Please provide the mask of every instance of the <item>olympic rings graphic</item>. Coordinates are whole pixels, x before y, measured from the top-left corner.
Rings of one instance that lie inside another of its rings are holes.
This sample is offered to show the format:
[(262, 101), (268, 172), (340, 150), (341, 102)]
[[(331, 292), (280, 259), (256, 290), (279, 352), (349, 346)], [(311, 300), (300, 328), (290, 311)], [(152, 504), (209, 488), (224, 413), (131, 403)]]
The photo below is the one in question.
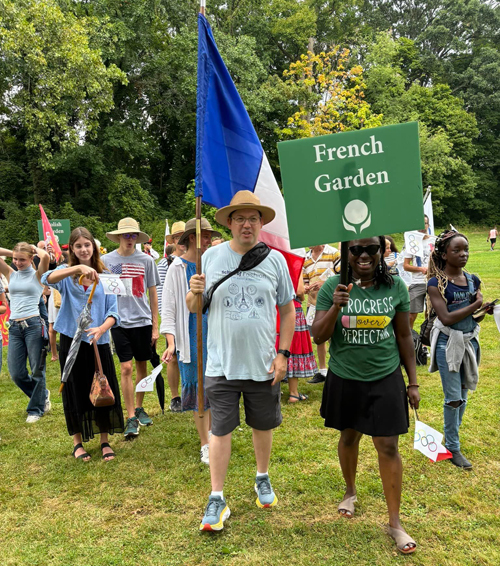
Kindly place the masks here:
[(109, 291), (116, 295), (120, 295), (120, 286), (118, 281), (114, 280), (110, 280), (108, 281), (107, 282), (107, 286)]
[(140, 387), (143, 389), (145, 389), (153, 380), (151, 376), (148, 377), (143, 379), (140, 383)]
[(428, 448), (429, 451), (433, 452), (437, 452), (437, 443), (432, 435), (426, 435), (424, 430), (415, 431), (415, 435), (414, 442), (420, 442), (423, 447)]
[(420, 250), (420, 247), (418, 243), (415, 238), (415, 235), (411, 234), (408, 236), (410, 252), (414, 255)]

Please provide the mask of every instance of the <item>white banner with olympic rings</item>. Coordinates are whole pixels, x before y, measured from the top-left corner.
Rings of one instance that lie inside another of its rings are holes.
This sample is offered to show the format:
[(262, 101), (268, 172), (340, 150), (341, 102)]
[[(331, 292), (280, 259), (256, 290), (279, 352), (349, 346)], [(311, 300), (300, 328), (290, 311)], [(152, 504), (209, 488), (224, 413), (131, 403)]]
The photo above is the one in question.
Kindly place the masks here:
[(133, 296), (132, 289), (132, 278), (127, 278), (121, 279), (119, 274), (103, 274), (98, 275), (103, 287), (105, 294), (117, 295), (124, 296)]
[(156, 379), (159, 374), (160, 374), (163, 367), (163, 362), (161, 364), (154, 368), (151, 374), (143, 379), (137, 384), (135, 392), (144, 392), (153, 391), (153, 386)]

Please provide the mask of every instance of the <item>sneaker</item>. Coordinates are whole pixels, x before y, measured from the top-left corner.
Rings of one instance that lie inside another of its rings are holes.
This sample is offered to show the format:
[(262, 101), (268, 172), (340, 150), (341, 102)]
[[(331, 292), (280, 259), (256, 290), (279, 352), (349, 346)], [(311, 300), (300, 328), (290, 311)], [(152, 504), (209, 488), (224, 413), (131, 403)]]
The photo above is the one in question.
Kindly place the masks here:
[(319, 372), (318, 371), (309, 381), (308, 379), (307, 383), (313, 384), (325, 382), (325, 376), (324, 376)]
[(51, 390), (47, 390), (47, 395), (44, 407), (44, 414), (50, 411), (51, 410), (50, 391)]
[(173, 412), (182, 412), (182, 408), (181, 397), (177, 396), (171, 400), (170, 406), (170, 410)]
[(139, 425), (144, 426), (149, 426), (153, 424), (153, 421), (145, 411), (142, 407), (139, 407), (135, 409), (135, 417), (138, 419)]
[(126, 422), (126, 427), (124, 432), (124, 436), (127, 438), (137, 437), (139, 434), (139, 420), (138, 418), (134, 416), (135, 417), (128, 418)]
[(224, 499), (219, 496), (210, 496), (208, 502), (203, 519), (202, 520), (199, 529), (203, 531), (221, 531), (224, 527), (223, 523), (230, 515), (230, 511)]
[(257, 506), (261, 508), (266, 508), (273, 507), (278, 501), (276, 496), (271, 486), (268, 474), (262, 476), (256, 477), (255, 485), (254, 487), (258, 497), (257, 496), (256, 502)]
[(450, 460), (452, 464), (453, 464), (458, 467), (468, 470), (472, 469), (472, 465), (459, 450), (455, 452), (451, 451), (452, 457)]
[(42, 417), (38, 414), (28, 414), (26, 421), (26, 423), (34, 423), (40, 420), (41, 418)]
[(200, 452), (200, 458), (202, 463), (209, 465), (209, 445), (207, 444), (203, 446), (202, 445)]

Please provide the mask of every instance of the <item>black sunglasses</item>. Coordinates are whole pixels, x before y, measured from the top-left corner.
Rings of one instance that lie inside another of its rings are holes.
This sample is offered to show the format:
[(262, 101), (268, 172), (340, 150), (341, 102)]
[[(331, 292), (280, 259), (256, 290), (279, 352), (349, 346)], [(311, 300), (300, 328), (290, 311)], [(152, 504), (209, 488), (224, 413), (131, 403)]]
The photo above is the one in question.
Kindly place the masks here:
[(372, 256), (376, 255), (381, 249), (379, 244), (372, 244), (374, 245), (364, 246), (358, 245), (349, 247), (349, 251), (350, 251), (352, 255), (359, 257), (365, 252), (369, 255)]

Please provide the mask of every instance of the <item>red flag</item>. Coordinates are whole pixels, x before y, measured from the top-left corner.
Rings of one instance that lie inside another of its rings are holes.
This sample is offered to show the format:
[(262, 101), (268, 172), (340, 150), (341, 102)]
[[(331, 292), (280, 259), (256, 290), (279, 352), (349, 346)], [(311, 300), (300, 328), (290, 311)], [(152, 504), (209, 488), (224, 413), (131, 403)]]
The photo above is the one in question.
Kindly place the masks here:
[(10, 317), (10, 309), (8, 303), (5, 305), (7, 309), (4, 314), (0, 315), (0, 328), (2, 339), (3, 346), (8, 346), (9, 342), (9, 330), (7, 324)]
[(284, 257), (286, 261), (292, 281), (295, 292), (297, 289), (301, 273), (302, 273), (302, 268), (305, 258), (297, 255), (291, 252), (286, 252), (281, 249), (273, 247), (268, 244), (271, 248), (281, 253)]
[(43, 238), (47, 245), (51, 245), (54, 251), (56, 261), (58, 261), (62, 254), (60, 247), (56, 238), (55, 237), (51, 226), (44, 210), (41, 204), (39, 204), (40, 209), (41, 213), (42, 224)]
[(436, 459), (436, 462), (448, 459), (451, 459), (453, 456), (451, 452), (447, 449), (445, 447), (445, 452), (439, 452)]

